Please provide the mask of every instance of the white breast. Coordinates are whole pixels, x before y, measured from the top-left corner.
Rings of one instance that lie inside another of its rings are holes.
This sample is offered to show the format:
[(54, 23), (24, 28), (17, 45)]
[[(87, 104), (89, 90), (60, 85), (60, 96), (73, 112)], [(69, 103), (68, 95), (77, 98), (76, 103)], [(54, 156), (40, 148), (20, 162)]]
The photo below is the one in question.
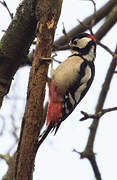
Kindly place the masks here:
[(77, 79), (75, 77), (77, 76), (77, 78), (80, 70), (80, 67), (83, 61), (82, 58), (81, 58), (78, 56), (72, 56), (70, 57), (58, 66), (56, 70), (54, 72), (52, 76), (52, 80), (53, 78), (54, 80), (58, 86), (64, 90), (65, 90), (74, 82), (72, 81)]

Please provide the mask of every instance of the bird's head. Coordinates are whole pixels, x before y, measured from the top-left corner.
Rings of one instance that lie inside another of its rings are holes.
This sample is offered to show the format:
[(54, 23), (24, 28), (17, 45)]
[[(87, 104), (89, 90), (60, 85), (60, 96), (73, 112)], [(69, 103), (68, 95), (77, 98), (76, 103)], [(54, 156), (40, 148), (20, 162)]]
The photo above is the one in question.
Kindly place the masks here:
[[(91, 55), (95, 57), (96, 47), (96, 39), (91, 35), (87, 33), (82, 33), (72, 39), (69, 44), (72, 51), (72, 53), (77, 53), (84, 57), (89, 55), (90, 56), (92, 56)], [(92, 58), (89, 57), (87, 60)], [(90, 53), (92, 52), (93, 54)]]

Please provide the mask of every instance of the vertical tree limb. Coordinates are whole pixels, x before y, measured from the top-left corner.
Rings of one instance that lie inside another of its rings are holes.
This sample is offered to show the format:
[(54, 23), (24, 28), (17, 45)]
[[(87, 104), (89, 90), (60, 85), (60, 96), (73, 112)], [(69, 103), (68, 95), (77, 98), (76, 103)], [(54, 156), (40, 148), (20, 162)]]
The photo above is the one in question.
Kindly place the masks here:
[(46, 62), (41, 63), (40, 59), (44, 57), (50, 57), (51, 55), (51, 49), (53, 42), (54, 35), (60, 14), (62, 4), (62, 0), (39, 0), (37, 4), (36, 13), (37, 20), (39, 21), (37, 29), (38, 31), (37, 37), (36, 48), (34, 58), (30, 75), (29, 85), (28, 87), (27, 100), (24, 117), (23, 118), (20, 140), (18, 147), (16, 163), (15, 180), (27, 180), (31, 179), (32, 174), (34, 165), (36, 145), (37, 145), (41, 123), (43, 116), (43, 104), (45, 93), (45, 87), (47, 79), (48, 66)]
[(35, 18), (35, 11), (36, 1), (34, 0), (24, 0), (19, 6), (17, 9), (16, 15), (14, 17), (8, 28), (2, 38), (0, 42), (0, 108), (2, 104), (3, 98), (9, 91), (9, 90), (13, 77), (21, 63), (23, 58), (25, 58), (29, 51), (30, 46), (35, 37), (35, 31), (37, 22)]
[[(91, 164), (92, 167), (94, 171), (96, 179), (99, 180), (103, 179), (101, 177), (101, 175), (99, 169), (96, 162), (95, 155), (93, 151), (94, 143), (96, 135), (97, 129), (99, 125), (99, 118), (94, 118), (94, 119), (90, 127), (90, 131), (87, 144), (84, 151), (81, 153), (81, 157), (83, 158), (87, 158)], [(117, 55), (115, 55), (115, 56), (112, 61), (109, 68), (103, 85), (100, 94), (97, 105), (96, 106), (96, 113), (100, 112), (102, 109), (108, 93), (110, 86), (111, 81), (114, 74), (115, 68), (116, 68), (117, 60)], [(117, 53), (117, 46), (115, 52), (116, 53)]]

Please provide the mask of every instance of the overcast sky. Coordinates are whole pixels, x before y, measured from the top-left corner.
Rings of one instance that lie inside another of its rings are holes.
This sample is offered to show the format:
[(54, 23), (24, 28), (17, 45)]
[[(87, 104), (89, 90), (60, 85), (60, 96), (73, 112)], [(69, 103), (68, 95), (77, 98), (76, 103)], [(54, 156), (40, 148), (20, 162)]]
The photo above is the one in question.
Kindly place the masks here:
[[(48, 180), (46, 179), (53, 180), (78, 180), (95, 180), (94, 174), (89, 163), (87, 159), (81, 160), (79, 155), (71, 151), (74, 149), (74, 148), (80, 152), (84, 150), (87, 140), (89, 132), (89, 127), (92, 121), (93, 120), (88, 120), (84, 122), (79, 122), (81, 115), (80, 111), (82, 110), (90, 113), (94, 113), (95, 108), (99, 93), (101, 89), (105, 76), (107, 70), (112, 58), (106, 51), (99, 47), (97, 49), (97, 56), (95, 61), (96, 69), (96, 75), (93, 83), (87, 95), (86, 96), (66, 121), (64, 121), (56, 135), (50, 134), (38, 151), (35, 165), (34, 180)], [(101, 119), (96, 138), (95, 142), (94, 151), (97, 155), (96, 154), (97, 161), (103, 180), (117, 179), (116, 167), (117, 155), (116, 157), (117, 145), (116, 140), (117, 133), (116, 129), (117, 125), (117, 112), (113, 112), (107, 114)], [(62, 22), (64, 25), (67, 32), (76, 25), (78, 24), (77, 19), (82, 20), (89, 15), (93, 13), (93, 7), (92, 3), (88, 1), (72, 0), (63, 0), (63, 6), (61, 16), (58, 25), (55, 38), (59, 38), (62, 34)], [(25, 99), (26, 93), (26, 89), (28, 81), (29, 68), (26, 67), (19, 70), (12, 85), (9, 96), (13, 96), (15, 91), (16, 95), (21, 97)], [(0, 153), (6, 153), (9, 148), (13, 145), (14, 139), (11, 135), (9, 139), (9, 135), (12, 127), (9, 118), (7, 120), (7, 125), (4, 132), (4, 136), (0, 137)], [(116, 74), (113, 79), (111, 84), (111, 88), (105, 104), (105, 108), (113, 107), (116, 106), (116, 95), (117, 89)], [(6, 30), (8, 25), (10, 22), (10, 18), (5, 8), (0, 4), (0, 38), (3, 34), (2, 30)], [(116, 43), (117, 31), (117, 24), (106, 36), (102, 41), (105, 45), (106, 44), (114, 51)], [(1, 112), (2, 115), (7, 114), (7, 118), (12, 111), (13, 106), (12, 101), (10, 105), (7, 100), (3, 105)], [(14, 1), (8, 0), (6, 1), (11, 12), (15, 13), (16, 9), (21, 0)], [(20, 125), (20, 120), (17, 119), (17, 117), (21, 117), (21, 113), (23, 113), (24, 102), (19, 101), (17, 104), (17, 112), (16, 117), (18, 125)], [(6, 172), (7, 167), (4, 161), (0, 160), (0, 178), (2, 179), (3, 174)], [(60, 60), (64, 60), (69, 54), (69, 52), (60, 52), (57, 58)], [(97, 10), (105, 3), (109, 1), (103, 0), (103, 2), (100, 0), (96, 1)], [(94, 28), (94, 33), (98, 29), (101, 23)]]

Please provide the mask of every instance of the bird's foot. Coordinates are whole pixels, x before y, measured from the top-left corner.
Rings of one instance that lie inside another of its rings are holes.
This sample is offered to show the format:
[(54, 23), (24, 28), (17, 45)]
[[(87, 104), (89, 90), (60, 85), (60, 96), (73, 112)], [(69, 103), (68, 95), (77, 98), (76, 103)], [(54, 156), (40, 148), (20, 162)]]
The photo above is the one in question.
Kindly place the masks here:
[(46, 64), (50, 65), (48, 64), (52, 63), (53, 59), (52, 57), (46, 57), (48, 58), (43, 57), (45, 58), (40, 58), (40, 63)]

